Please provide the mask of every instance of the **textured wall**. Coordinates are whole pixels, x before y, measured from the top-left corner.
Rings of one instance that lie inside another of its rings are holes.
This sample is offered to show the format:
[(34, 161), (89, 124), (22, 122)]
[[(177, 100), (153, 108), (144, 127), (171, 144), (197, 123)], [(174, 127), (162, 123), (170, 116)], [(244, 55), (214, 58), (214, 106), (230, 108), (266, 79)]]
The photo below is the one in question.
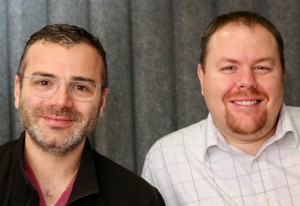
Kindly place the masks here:
[(285, 50), (287, 71), (286, 76), (286, 104), (300, 106), (300, 60), (299, 56), (300, 44), (299, 36), (300, 28), (300, 2), (296, 0), (277, 1), (273, 0), (134, 0), (0, 0), (0, 133), (0, 144), (18, 137), (22, 128), (19, 123), (17, 111), (13, 107), (13, 80), (24, 44), (31, 34), (48, 24), (57, 23), (68, 23), (80, 26), (100, 37), (107, 52), (110, 87), (110, 91), (104, 117), (100, 119), (91, 139), (93, 144), (96, 149), (129, 169), (140, 173), (147, 150), (157, 139), (173, 131), (198, 121), (206, 117), (207, 111), (201, 94), (196, 72), (199, 55), (199, 48), (201, 32), (210, 20), (216, 16), (223, 13), (236, 10), (248, 10), (255, 11), (270, 19), (281, 30), (286, 46)]

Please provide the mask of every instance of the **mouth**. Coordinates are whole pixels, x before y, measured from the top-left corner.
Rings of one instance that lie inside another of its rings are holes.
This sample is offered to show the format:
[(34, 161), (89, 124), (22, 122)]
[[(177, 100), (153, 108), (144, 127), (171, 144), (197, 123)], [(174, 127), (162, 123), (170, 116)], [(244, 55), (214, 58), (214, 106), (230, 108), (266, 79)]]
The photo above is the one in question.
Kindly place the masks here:
[(239, 100), (237, 101), (232, 101), (233, 105), (234, 104), (245, 106), (248, 106), (258, 104), (263, 100)]
[(43, 116), (42, 118), (44, 119), (47, 124), (48, 125), (52, 127), (66, 127), (70, 125), (74, 120), (71, 119), (66, 117), (56, 116)]

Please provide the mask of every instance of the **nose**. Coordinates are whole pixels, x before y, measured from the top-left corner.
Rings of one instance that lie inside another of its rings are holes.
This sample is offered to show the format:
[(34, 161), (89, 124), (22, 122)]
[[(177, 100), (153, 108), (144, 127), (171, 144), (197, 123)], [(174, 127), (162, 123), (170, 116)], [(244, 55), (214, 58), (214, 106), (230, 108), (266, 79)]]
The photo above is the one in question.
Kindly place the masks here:
[(249, 70), (241, 71), (239, 78), (238, 76), (237, 85), (238, 89), (243, 90), (252, 89), (257, 87), (257, 83), (256, 79), (255, 74), (252, 70), (248, 69)]
[(57, 90), (53, 96), (49, 99), (49, 103), (53, 106), (55, 106), (61, 109), (66, 107), (71, 109), (73, 102), (70, 95), (66, 84), (62, 84), (58, 86)]

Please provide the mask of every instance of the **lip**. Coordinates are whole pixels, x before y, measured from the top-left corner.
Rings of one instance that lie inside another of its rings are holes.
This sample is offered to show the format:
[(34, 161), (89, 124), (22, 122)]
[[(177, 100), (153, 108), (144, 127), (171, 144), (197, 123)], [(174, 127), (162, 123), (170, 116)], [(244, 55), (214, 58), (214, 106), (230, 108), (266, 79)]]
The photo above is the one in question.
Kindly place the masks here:
[(231, 97), (233, 98), (229, 98), (228, 101), (233, 104), (239, 106), (252, 106), (259, 105), (263, 100), (263, 98), (261, 97)]
[(245, 106), (250, 106), (259, 104), (262, 100), (255, 99), (253, 100), (235, 100), (230, 102), (234, 104), (236, 105)]
[(58, 116), (43, 116), (42, 118), (44, 119), (47, 125), (54, 127), (66, 127), (70, 125), (71, 125), (74, 120), (71, 119), (66, 117)]

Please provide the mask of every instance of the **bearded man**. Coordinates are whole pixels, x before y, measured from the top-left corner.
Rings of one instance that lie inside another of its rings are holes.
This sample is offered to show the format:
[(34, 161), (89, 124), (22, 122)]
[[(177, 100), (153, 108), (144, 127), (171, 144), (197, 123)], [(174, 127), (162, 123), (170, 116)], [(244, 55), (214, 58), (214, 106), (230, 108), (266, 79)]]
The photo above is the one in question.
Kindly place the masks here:
[(216, 17), (205, 30), (201, 40), (201, 47), (200, 62), (198, 66), (198, 75), (204, 97), (209, 113), (207, 119), (173, 133), (159, 140), (150, 150), (146, 158), (142, 176), (159, 189), (167, 205), (219, 205), (300, 205), (300, 147), (299, 143), (300, 119), (300, 108), (287, 106), (283, 103), (285, 66), (284, 62), (283, 41), (278, 29), (268, 20), (259, 14), (247, 11), (236, 11)]
[(19, 139), (0, 146), (0, 203), (5, 206), (28, 205), (32, 206), (93, 205), (133, 205), (137, 206), (144, 205), (165, 205), (158, 191), (143, 179), (93, 150), (87, 137), (95, 127), (97, 118), (101, 116), (105, 106), (108, 89), (106, 54), (98, 38), (81, 28), (72, 25), (62, 24), (53, 24), (45, 27), (31, 36), (25, 47), (20, 62), (18, 72), (15, 78), (15, 106), (19, 111), (21, 122), (25, 130), (21, 135)]

